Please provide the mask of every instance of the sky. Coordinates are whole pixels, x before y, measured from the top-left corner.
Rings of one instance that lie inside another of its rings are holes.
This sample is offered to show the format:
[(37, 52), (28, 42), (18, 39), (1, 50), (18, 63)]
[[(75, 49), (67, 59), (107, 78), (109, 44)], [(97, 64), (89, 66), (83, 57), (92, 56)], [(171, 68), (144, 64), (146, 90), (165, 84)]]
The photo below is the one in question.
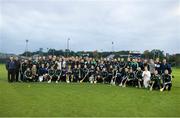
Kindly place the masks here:
[(146, 50), (159, 49), (171, 54), (180, 53), (180, 0), (0, 0), (0, 52), (20, 54), (25, 51), (25, 40), (29, 40), (28, 47), (28, 51), (36, 51), (43, 47), (43, 51), (47, 51), (48, 48), (61, 49), (67, 49), (67, 41), (70, 37), (69, 44), (70, 49), (74, 51), (91, 51), (95, 50), (102, 51), (108, 51), (131, 50), (142, 51)]

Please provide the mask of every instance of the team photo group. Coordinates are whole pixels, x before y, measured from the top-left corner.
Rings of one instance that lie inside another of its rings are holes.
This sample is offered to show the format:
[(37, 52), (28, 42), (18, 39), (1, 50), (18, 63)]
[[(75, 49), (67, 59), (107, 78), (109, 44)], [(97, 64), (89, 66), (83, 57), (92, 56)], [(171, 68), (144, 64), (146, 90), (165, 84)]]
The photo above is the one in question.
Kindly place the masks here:
[(125, 59), (123, 58), (118, 58), (114, 59), (104, 58), (98, 59), (86, 57), (61, 57), (49, 55), (48, 57), (42, 56), (37, 57), (34, 59), (30, 58), (26, 59), (18, 59), (18, 57), (10, 57), (9, 61), (6, 64), (6, 68), (8, 72), (8, 83), (15, 82), (45, 82), (49, 83), (54, 82), (58, 84), (62, 82), (71, 83), (71, 82), (82, 83), (84, 82), (93, 84), (100, 83), (111, 85), (114, 85), (122, 87), (131, 86), (129, 87), (144, 88), (149, 89), (150, 91), (154, 90), (158, 90), (162, 91), (166, 90), (170, 91), (172, 84), (172, 77), (171, 72), (172, 73), (171, 65), (164, 58), (162, 61), (158, 58), (154, 59), (130, 58)]

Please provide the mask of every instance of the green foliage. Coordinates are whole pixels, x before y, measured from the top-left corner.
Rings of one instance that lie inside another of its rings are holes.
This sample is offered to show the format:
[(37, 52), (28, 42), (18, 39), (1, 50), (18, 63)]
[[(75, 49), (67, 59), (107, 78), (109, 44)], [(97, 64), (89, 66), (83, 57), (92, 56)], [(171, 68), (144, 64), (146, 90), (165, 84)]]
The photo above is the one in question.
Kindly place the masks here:
[(169, 61), (174, 63), (173, 64), (173, 65), (178, 66), (180, 67), (180, 54), (176, 54), (171, 56), (170, 55)]
[(163, 54), (164, 52), (160, 50), (156, 49), (154, 49), (150, 51), (149, 50), (145, 50), (143, 53), (142, 57), (149, 59), (153, 59), (160, 58), (161, 61), (164, 57), (165, 59), (165, 55)]

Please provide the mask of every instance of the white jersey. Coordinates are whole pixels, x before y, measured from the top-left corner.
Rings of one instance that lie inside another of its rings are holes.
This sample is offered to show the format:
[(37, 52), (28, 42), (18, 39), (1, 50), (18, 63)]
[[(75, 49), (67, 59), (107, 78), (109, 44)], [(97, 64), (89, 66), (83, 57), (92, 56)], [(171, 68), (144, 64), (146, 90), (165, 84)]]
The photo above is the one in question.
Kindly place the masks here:
[(65, 69), (66, 66), (66, 61), (63, 61), (62, 64)]
[(62, 68), (62, 62), (57, 62), (58, 68), (59, 69), (61, 70)]
[(150, 71), (143, 71), (142, 75), (143, 79), (143, 82), (146, 89), (148, 87), (151, 75)]

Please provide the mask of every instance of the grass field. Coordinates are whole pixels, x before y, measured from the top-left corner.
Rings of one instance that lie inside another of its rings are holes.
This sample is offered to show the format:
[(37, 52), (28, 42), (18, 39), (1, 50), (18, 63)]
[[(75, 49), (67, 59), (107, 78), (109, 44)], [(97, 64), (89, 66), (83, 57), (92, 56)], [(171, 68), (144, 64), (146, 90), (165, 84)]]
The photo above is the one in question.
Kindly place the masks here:
[(174, 77), (172, 91), (168, 92), (150, 91), (143, 89), (133, 88), (129, 87), (125, 88), (121, 88), (116, 86), (111, 86), (99, 84), (95, 85), (87, 84), (80, 84), (70, 83), (72, 84), (61, 83), (57, 84), (53, 83), (49, 84), (45, 83), (11, 83), (11, 84), (7, 82), (7, 74), (4, 65), (0, 65), (0, 116), (8, 116), (6, 117), (14, 116), (18, 117), (23, 116), (68, 116), (68, 117), (79, 116), (83, 117), (88, 116), (102, 117), (107, 116), (147, 116), (151, 117), (156, 116), (167, 116), (165, 117), (174, 116), (180, 116), (180, 69), (174, 68), (173, 73)]

